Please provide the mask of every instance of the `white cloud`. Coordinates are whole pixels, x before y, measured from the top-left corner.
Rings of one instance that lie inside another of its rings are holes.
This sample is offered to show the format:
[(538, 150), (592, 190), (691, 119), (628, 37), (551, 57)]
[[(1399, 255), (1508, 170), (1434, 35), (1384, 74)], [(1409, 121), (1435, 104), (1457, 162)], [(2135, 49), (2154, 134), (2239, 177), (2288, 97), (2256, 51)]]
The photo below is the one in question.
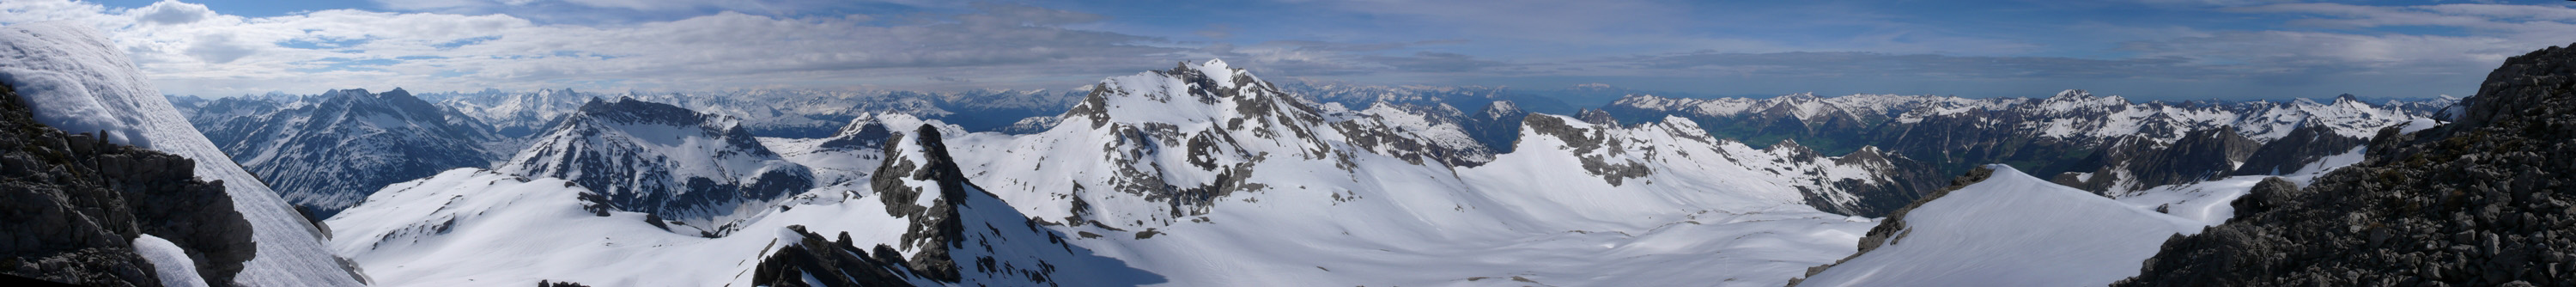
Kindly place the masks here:
[(215, 16), (215, 12), (200, 4), (193, 4), (170, 1), (162, 1), (135, 10), (139, 19), (146, 23), (169, 24), (182, 24), (191, 23)]
[(548, 87), (713, 89), (750, 86), (958, 85), (965, 82), (923, 78), (923, 74), (966, 75), (987, 86), (1029, 85), (1060, 86), (1072, 81), (1047, 78), (1064, 72), (1131, 71), (1160, 62), (1179, 49), (1154, 46), (1158, 38), (1059, 27), (1098, 20), (1098, 15), (1015, 5), (978, 5), (976, 13), (944, 16), (933, 21), (887, 24), (864, 17), (788, 18), (727, 12), (668, 21), (627, 24), (548, 24), (508, 15), (471, 15), (331, 10), (273, 17), (246, 17), (207, 13), (204, 6), (170, 1), (133, 9), (111, 9), (59, 0), (12, 0), (0, 4), (0, 23), (60, 20), (84, 22), (106, 29), (168, 93), (219, 96), (262, 93), (270, 91), (305, 92), (354, 87), (384, 89), (391, 85), (424, 91), (541, 88)]

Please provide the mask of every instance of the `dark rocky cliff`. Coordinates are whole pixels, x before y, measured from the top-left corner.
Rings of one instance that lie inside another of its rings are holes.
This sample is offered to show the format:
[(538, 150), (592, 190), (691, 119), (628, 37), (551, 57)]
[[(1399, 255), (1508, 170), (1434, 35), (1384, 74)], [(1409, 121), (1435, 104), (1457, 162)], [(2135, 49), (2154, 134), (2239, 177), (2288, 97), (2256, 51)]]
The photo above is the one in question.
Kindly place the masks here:
[(193, 173), (195, 162), (184, 157), (106, 142), (86, 134), (68, 134), (37, 122), (12, 88), (0, 85), (0, 135), (0, 175), (0, 231), (0, 271), (4, 274), (90, 286), (160, 286), (152, 265), (132, 247), (134, 239), (146, 234), (167, 239), (184, 250), (203, 278), (219, 286), (227, 286), (256, 251), (250, 223), (235, 211), (220, 182), (199, 181)]

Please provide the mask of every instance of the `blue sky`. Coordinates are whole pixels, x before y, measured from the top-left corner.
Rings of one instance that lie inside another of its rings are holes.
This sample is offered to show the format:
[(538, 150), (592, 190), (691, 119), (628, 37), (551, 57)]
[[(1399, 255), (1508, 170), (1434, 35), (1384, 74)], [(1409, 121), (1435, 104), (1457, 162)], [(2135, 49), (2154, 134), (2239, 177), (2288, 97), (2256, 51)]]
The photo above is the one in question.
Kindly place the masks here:
[(1314, 80), (1369, 84), (1476, 85), (1549, 90), (1584, 83), (1712, 95), (1899, 93), (1974, 96), (2045, 96), (2066, 88), (2152, 99), (2320, 97), (2348, 93), (2371, 97), (2468, 96), (2503, 57), (2576, 41), (2576, 11), (2565, 1), (2486, 2), (2177, 0), (2085, 1), (1416, 1), (1336, 0), (1016, 2), (753, 0), (110, 1), (12, 0), (0, 4), (0, 24), (46, 21), (83, 21), (110, 32), (167, 93), (221, 96), (270, 92), (311, 93), (338, 88), (449, 90), (576, 88), (591, 90), (708, 90), (750, 88), (885, 89), (1073, 88), (1109, 76), (1170, 67), (1174, 61), (1220, 58), (1274, 81)]

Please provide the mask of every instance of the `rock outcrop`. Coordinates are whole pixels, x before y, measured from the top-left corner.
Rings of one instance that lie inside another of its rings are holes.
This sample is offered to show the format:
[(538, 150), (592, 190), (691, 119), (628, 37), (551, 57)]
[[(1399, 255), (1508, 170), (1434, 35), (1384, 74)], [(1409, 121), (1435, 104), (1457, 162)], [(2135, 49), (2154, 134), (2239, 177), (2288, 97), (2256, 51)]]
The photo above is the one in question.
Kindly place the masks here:
[(93, 286), (158, 286), (162, 283), (152, 264), (136, 251), (133, 241), (144, 234), (160, 237), (182, 248), (203, 279), (226, 287), (256, 253), (252, 227), (234, 207), (221, 182), (207, 182), (196, 179), (193, 159), (110, 142), (91, 134), (68, 134), (37, 122), (12, 88), (0, 85), (0, 134), (0, 176), (0, 230), (12, 231), (0, 234), (0, 273), (43, 280)]

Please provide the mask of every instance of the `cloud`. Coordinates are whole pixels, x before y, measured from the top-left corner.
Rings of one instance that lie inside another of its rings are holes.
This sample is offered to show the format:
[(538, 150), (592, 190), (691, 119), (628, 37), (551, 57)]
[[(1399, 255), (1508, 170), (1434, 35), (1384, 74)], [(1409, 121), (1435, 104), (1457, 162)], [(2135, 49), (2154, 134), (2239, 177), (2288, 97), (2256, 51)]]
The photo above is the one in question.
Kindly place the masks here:
[[(765, 16), (731, 12), (633, 24), (581, 24), (547, 23), (505, 14), (475, 15), (330, 10), (260, 18), (215, 14), (176, 18), (166, 14), (205, 6), (170, 1), (134, 9), (110, 9), (56, 0), (11, 1), (0, 9), (44, 9), (45, 19), (84, 21), (110, 32), (138, 64), (170, 93), (221, 96), (279, 91), (300, 92), (353, 87), (386, 88), (387, 84), (423, 91), (571, 87), (621, 89), (625, 88), (828, 87), (918, 83), (956, 83), (961, 77), (924, 81), (923, 74), (968, 75), (1001, 88), (1016, 85), (1051, 87), (1096, 80), (1096, 76), (1157, 67), (1186, 49), (1163, 46), (1161, 38), (1064, 27), (1102, 20), (1100, 15), (1013, 4), (976, 4), (966, 14), (912, 15), (913, 21), (878, 21), (863, 15), (828, 17)], [(0, 16), (0, 23), (18, 23), (22, 17)]]
[(146, 23), (169, 24), (186, 24), (212, 17), (216, 14), (204, 5), (184, 3), (173, 1), (162, 1), (137, 9), (138, 19)]
[(233, 37), (226, 34), (205, 34), (198, 36), (193, 45), (186, 49), (183, 53), (207, 63), (222, 64), (231, 62), (249, 56), (258, 52), (258, 48), (233, 41)]
[(1437, 72), (1444, 73), (1477, 71), (1486, 68), (1506, 65), (1506, 63), (1496, 61), (1475, 59), (1471, 56), (1453, 53), (1423, 51), (1410, 56), (1367, 56), (1362, 58), (1381, 64), (1391, 66), (1399, 70), (1415, 72)]

